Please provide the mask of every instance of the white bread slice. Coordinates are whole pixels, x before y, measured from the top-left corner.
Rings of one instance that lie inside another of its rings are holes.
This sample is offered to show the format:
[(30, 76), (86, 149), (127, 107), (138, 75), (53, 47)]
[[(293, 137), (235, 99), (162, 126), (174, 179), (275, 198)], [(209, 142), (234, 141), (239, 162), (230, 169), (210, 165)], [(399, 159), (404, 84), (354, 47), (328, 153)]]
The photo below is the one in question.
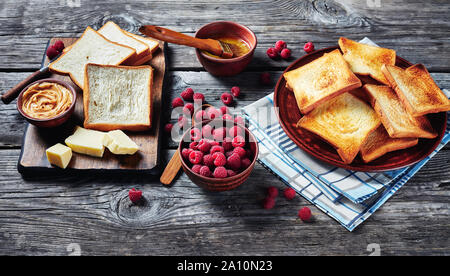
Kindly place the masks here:
[(107, 39), (88, 26), (82, 35), (72, 46), (70, 50), (64, 53), (56, 60), (49, 65), (49, 70), (62, 74), (69, 74), (74, 83), (82, 89), (84, 84), (85, 65), (88, 63), (92, 63), (110, 65), (119, 65), (135, 54), (135, 50), (129, 47), (118, 44)]
[(418, 143), (418, 138), (391, 138), (387, 132), (383, 125), (381, 125), (374, 131), (370, 134), (365, 142), (362, 146), (360, 151), (362, 159), (366, 163), (378, 158), (389, 152), (407, 148), (414, 146)]
[(87, 64), (86, 69), (85, 88), (83, 92), (84, 113), (85, 117), (84, 126), (86, 128), (104, 131), (108, 131), (117, 129), (135, 131), (145, 130), (151, 128), (152, 100), (152, 94), (153, 68), (149, 66), (109, 66), (93, 64)]
[(433, 138), (437, 136), (428, 120), (425, 116), (414, 117), (409, 113), (399, 99), (395, 92), (388, 86), (367, 84), (363, 87), (371, 98), (371, 104), (379, 116), (390, 137), (395, 138), (413, 138), (417, 137), (422, 138)]
[(145, 37), (123, 30), (127, 35), (131, 36), (136, 39), (144, 43), (149, 47), (149, 51), (153, 54), (159, 47), (159, 42), (156, 40), (146, 37)]
[(306, 114), (322, 103), (347, 91), (360, 87), (362, 83), (351, 70), (338, 49), (325, 54), (321, 57), (303, 66), (283, 74), (286, 81), (286, 86), (294, 92), (297, 104), (302, 114)]
[(344, 93), (320, 105), (308, 114), (302, 117), (297, 124), (297, 126), (304, 128), (318, 135), (336, 148), (339, 155), (345, 164), (350, 164), (358, 154), (362, 145), (370, 133), (380, 126), (381, 123), (375, 111), (366, 103), (357, 97), (350, 93)]
[(378, 47), (357, 42), (344, 37), (340, 37), (338, 42), (344, 58), (350, 66), (351, 70), (355, 73), (363, 75), (368, 75), (384, 84), (389, 85), (387, 80), (381, 70), (381, 66), (384, 64), (395, 65), (396, 57), (396, 52), (391, 49)]
[(397, 94), (401, 101), (409, 112), (414, 116), (421, 116), (430, 113), (436, 113), (450, 110), (450, 101), (436, 84), (424, 65), (420, 64), (416, 64), (405, 69), (396, 66), (386, 65), (382, 65), (382, 71), (388, 80), (391, 86)]

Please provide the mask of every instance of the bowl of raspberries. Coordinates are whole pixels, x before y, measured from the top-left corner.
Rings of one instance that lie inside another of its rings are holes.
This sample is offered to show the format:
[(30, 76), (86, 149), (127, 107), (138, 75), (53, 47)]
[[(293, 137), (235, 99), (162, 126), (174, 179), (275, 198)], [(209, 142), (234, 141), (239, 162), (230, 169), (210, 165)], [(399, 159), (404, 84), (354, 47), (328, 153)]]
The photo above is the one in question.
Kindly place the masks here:
[(232, 120), (216, 119), (211, 120), (206, 120), (197, 123), (184, 133), (179, 145), (179, 152), (183, 170), (192, 181), (199, 186), (208, 190), (215, 191), (224, 191), (234, 189), (243, 183), (249, 176), (254, 167), (258, 153), (258, 145), (256, 139), (253, 135), (244, 125)]

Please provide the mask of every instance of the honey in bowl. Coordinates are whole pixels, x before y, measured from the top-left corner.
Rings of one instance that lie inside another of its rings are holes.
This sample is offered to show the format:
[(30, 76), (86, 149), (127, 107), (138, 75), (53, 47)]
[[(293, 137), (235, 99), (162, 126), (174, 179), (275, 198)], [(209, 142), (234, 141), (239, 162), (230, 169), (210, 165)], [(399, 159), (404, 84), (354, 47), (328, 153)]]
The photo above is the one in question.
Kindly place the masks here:
[[(213, 38), (215, 39), (225, 43), (229, 44), (230, 47), (233, 53), (233, 58), (239, 57), (244, 55), (248, 53), (250, 50), (250, 46), (243, 40), (239, 38), (233, 37), (221, 37), (217, 38)], [(220, 59), (224, 59), (223, 58), (210, 53), (206, 51), (201, 52), (209, 56)]]

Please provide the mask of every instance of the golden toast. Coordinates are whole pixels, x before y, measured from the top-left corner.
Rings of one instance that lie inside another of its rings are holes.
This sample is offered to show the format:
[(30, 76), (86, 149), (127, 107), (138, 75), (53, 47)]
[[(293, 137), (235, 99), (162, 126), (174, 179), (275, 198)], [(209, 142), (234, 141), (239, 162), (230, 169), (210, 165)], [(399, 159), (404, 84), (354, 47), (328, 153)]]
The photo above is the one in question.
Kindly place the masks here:
[(347, 91), (360, 87), (362, 83), (350, 69), (347, 63), (338, 49), (326, 54), (321, 57), (303, 66), (283, 74), (286, 81), (286, 86), (294, 92), (297, 104), (302, 114), (306, 114), (322, 103)]
[(296, 125), (301, 127), (318, 135), (336, 148), (339, 155), (346, 164), (350, 164), (358, 154), (362, 145), (365, 141), (369, 134), (381, 125), (380, 119), (373, 109), (366, 103), (357, 97), (350, 93), (344, 93), (324, 103), (316, 108), (308, 114), (302, 117)]
[(395, 90), (400, 100), (409, 112), (414, 116), (422, 116), (429, 113), (436, 113), (450, 110), (450, 101), (439, 88), (434, 81), (423, 64), (417, 64), (405, 69), (390, 65), (383, 65), (381, 69), (389, 82), (391, 87)]
[(376, 159), (389, 152), (407, 148), (414, 146), (418, 143), (418, 138), (391, 138), (387, 132), (383, 125), (381, 125), (374, 131), (370, 134), (365, 142), (362, 146), (360, 151), (362, 159), (366, 163), (370, 162)]
[(363, 87), (371, 98), (371, 103), (376, 112), (379, 116), (390, 137), (395, 138), (418, 138), (433, 138), (437, 136), (428, 120), (425, 116), (414, 117), (408, 112), (395, 93), (389, 86), (366, 84)]
[(338, 42), (344, 58), (350, 66), (351, 70), (355, 73), (363, 75), (369, 75), (373, 78), (382, 83), (389, 85), (388, 81), (381, 70), (382, 64), (395, 65), (396, 57), (396, 52), (391, 49), (368, 45), (351, 40), (344, 37), (340, 37)]

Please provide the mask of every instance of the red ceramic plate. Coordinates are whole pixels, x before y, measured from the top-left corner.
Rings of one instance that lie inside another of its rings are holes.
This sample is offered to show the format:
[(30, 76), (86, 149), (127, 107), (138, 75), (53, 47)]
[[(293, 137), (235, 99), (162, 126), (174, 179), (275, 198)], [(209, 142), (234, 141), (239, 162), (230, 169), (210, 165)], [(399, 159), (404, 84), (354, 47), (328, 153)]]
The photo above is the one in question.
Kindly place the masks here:
[[(447, 117), (446, 112), (427, 115), (431, 124), (438, 135), (435, 139), (419, 139), (419, 143), (413, 147), (388, 153), (377, 159), (369, 163), (364, 163), (359, 154), (351, 164), (345, 164), (340, 158), (336, 151), (332, 146), (316, 135), (306, 130), (296, 127), (296, 124), (302, 116), (297, 106), (294, 94), (286, 88), (286, 83), (282, 75), (275, 86), (274, 100), (274, 104), (278, 118), (282, 127), (288, 136), (302, 149), (313, 156), (329, 164), (339, 167), (356, 171), (377, 172), (397, 169), (408, 166), (420, 161), (429, 155), (438, 146), (444, 135), (446, 127)], [(320, 57), (325, 53), (338, 49), (338, 45), (313, 52), (302, 57), (291, 64), (285, 71), (285, 72), (295, 69), (308, 63)], [(403, 68), (413, 65), (402, 58), (397, 56), (396, 61), (396, 65)], [(381, 84), (369, 77), (358, 75), (363, 84), (370, 83)], [(364, 97), (363, 92), (359, 96)]]

